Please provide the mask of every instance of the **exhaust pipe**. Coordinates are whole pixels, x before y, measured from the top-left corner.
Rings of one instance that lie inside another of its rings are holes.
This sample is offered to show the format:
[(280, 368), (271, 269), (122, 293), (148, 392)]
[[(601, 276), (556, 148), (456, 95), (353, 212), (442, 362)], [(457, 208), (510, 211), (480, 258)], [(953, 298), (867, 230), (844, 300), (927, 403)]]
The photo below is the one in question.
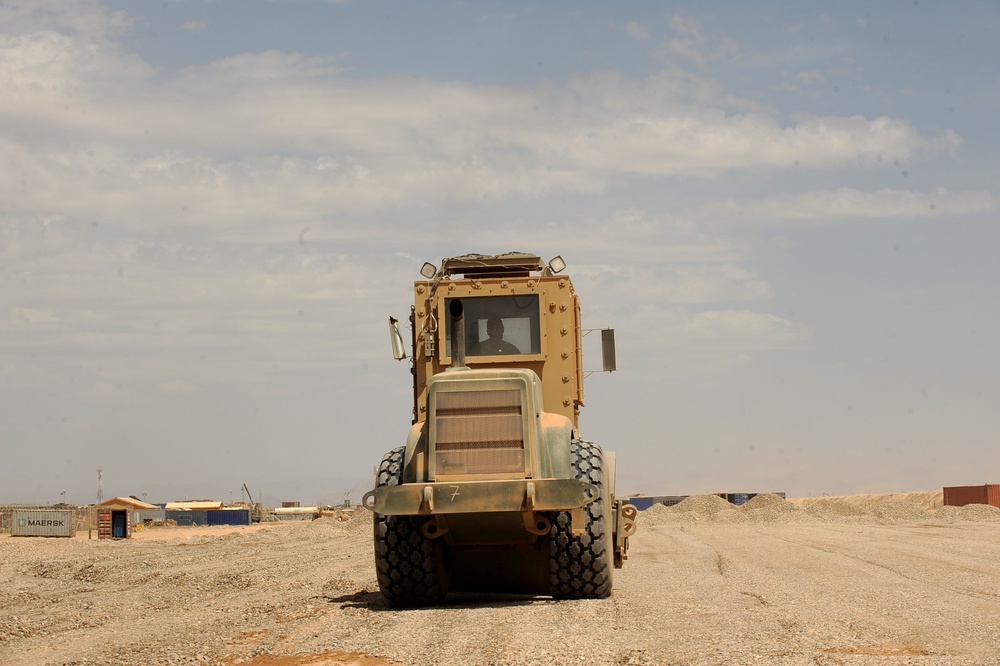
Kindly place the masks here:
[(452, 329), (451, 333), (452, 345), (452, 369), (465, 368), (465, 346), (464, 307), (460, 299), (452, 299), (449, 304), (449, 313), (452, 318)]

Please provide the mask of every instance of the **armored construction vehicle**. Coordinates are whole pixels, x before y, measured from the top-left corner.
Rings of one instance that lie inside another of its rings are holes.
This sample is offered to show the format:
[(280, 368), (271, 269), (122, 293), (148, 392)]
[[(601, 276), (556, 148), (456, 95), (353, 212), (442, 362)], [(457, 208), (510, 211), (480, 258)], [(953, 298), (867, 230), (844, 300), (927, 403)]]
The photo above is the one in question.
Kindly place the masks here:
[[(635, 507), (615, 497), (615, 455), (580, 437), (579, 414), (584, 401), (583, 336), (580, 303), (560, 256), (546, 264), (536, 255), (511, 253), (496, 256), (468, 255), (443, 260), (440, 268), (425, 263), (414, 289), (410, 345), (413, 380), (413, 421), (406, 445), (387, 452), (378, 468), (375, 488), (364, 496), (363, 505), (374, 513), (374, 545), (378, 584), (387, 601), (396, 606), (418, 606), (439, 603), (450, 590), (545, 594), (558, 598), (601, 598), (611, 594), (613, 568), (620, 568), (627, 557), (627, 539), (635, 530)], [(615, 369), (613, 330), (601, 332), (605, 370)], [(406, 359), (406, 346), (397, 320), (389, 318), (395, 358)]]

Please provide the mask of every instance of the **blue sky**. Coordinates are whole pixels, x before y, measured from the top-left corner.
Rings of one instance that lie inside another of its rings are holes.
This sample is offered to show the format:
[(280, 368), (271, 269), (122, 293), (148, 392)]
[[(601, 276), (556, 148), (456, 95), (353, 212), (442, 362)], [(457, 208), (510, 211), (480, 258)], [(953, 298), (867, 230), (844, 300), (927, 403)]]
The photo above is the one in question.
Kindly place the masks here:
[(619, 372), (588, 377), (582, 433), (618, 453), (619, 491), (661, 494), (779, 490), (795, 495), (898, 491), (995, 482), (1000, 478), (1000, 351), (998, 139), (1000, 6), (993, 3), (910, 2), (887, 3), (437, 3), (329, 2), (0, 2), (0, 502), (94, 501), (100, 467), (106, 496), (147, 493), (149, 500), (239, 497), (242, 482), (272, 501), (333, 502), (363, 494), (384, 451), (404, 443), (411, 409), (408, 368), (391, 360), (384, 321), (404, 317), (420, 264), (456, 254), (525, 251), (564, 257), (584, 304), (584, 325), (617, 328)]

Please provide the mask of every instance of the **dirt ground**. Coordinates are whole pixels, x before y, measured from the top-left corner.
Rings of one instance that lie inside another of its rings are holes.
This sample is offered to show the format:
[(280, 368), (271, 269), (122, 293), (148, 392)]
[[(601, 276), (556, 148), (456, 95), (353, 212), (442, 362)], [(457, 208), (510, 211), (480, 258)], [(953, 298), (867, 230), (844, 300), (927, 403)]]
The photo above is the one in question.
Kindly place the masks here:
[(555, 601), (542, 597), (454, 594), (440, 607), (414, 610), (389, 609), (378, 592), (372, 560), (371, 521), (366, 513), (348, 523), (332, 519), (231, 528), (164, 528), (141, 531), (129, 540), (48, 539), (0, 536), (0, 664), (197, 664), (269, 666), (419, 664), (1000, 664), (1000, 509), (985, 506), (941, 507), (940, 492), (785, 500), (767, 494), (738, 509), (713, 496), (696, 496), (675, 507), (656, 506), (640, 514), (629, 561), (616, 574), (613, 596), (601, 601)]

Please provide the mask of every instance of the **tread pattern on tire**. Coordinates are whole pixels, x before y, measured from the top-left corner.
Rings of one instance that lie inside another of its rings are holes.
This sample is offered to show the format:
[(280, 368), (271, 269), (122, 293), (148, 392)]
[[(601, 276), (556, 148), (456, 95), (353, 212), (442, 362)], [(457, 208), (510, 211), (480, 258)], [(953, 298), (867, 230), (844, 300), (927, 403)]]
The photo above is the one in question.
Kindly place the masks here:
[(604, 492), (604, 469), (603, 452), (597, 444), (582, 440), (572, 440), (570, 452), (574, 478), (597, 485), (601, 490), (600, 496), (585, 507), (585, 532), (578, 537), (572, 535), (571, 515), (569, 511), (557, 513), (552, 521), (549, 542), (549, 585), (552, 596), (559, 599), (582, 599), (605, 598), (609, 596), (612, 588), (611, 554), (608, 548), (607, 522)]
[[(447, 594), (447, 583), (442, 572), (440, 557), (440, 546), (424, 535), (421, 529), (422, 522), (418, 517), (406, 516), (386, 516), (375, 513), (374, 518), (374, 545), (377, 580), (382, 593), (392, 606), (408, 607), (432, 605), (441, 602)], [(380, 464), (376, 479), (376, 487), (400, 485), (402, 481), (405, 447), (399, 447), (385, 454)]]

